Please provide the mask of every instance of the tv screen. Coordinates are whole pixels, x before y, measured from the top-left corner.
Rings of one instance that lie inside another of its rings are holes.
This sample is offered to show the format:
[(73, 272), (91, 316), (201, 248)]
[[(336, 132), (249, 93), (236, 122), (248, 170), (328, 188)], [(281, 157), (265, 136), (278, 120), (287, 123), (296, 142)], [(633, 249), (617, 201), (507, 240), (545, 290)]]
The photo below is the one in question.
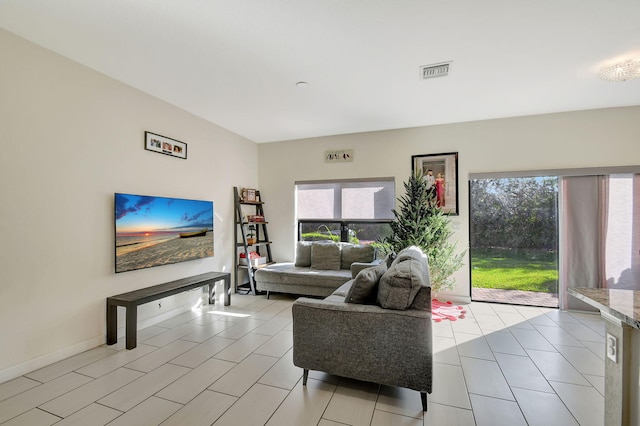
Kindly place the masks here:
[(210, 257), (214, 255), (214, 237), (213, 202), (209, 201), (193, 200), (115, 193), (115, 273)]

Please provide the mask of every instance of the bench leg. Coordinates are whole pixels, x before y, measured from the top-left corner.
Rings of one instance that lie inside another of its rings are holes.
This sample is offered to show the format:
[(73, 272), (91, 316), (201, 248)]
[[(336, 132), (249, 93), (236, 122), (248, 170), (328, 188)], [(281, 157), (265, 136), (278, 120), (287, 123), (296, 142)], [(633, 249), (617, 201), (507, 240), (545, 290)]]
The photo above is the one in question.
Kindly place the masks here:
[(308, 377), (309, 371), (308, 369), (304, 369), (303, 372), (303, 386), (306, 386), (307, 384)]
[(426, 392), (420, 392), (422, 405), (424, 413), (425, 412), (427, 411), (427, 396)]
[(137, 305), (131, 304), (126, 307), (126, 349), (134, 349), (137, 345)]
[(224, 306), (229, 306), (231, 303), (231, 283), (230, 274), (229, 274), (225, 276), (224, 281)]
[(111, 303), (107, 300), (106, 318), (107, 328), (107, 335), (106, 339), (107, 341), (107, 345), (112, 345), (117, 343), (117, 305)]

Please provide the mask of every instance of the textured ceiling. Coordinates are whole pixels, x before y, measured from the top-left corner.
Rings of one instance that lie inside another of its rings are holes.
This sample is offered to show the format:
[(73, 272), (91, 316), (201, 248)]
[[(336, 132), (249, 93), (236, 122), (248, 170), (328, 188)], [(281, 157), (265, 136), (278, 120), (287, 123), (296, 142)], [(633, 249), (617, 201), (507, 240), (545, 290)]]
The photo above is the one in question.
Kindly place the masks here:
[[(180, 0), (0, 0), (0, 27), (259, 143), (348, 133), (597, 108), (640, 105), (640, 79), (619, 83), (603, 82), (596, 75), (599, 68), (616, 60), (640, 57), (640, 2), (636, 0), (457, 0)], [(419, 66), (453, 60), (449, 77), (420, 81)], [(310, 83), (306, 88), (295, 87), (298, 80)]]

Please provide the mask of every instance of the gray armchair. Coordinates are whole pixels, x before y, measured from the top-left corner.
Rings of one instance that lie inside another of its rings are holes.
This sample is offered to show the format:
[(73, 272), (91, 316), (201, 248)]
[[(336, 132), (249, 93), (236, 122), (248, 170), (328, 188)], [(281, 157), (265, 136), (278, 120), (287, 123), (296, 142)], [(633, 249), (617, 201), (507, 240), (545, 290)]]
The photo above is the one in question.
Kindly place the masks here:
[[(403, 387), (420, 391), (423, 409), (427, 410), (426, 394), (432, 392), (432, 336), (431, 295), (428, 271), (425, 260), (426, 271), (420, 272), (422, 281), (406, 309), (386, 309), (376, 304), (345, 303), (355, 279), (351, 280), (326, 299), (299, 298), (293, 305), (293, 363), (304, 370), (303, 383), (306, 385), (309, 370), (317, 370), (340, 376), (387, 385)], [(416, 275), (416, 261), (411, 272)], [(392, 263), (387, 272), (391, 272), (394, 267)], [(381, 292), (376, 289), (379, 298)]]

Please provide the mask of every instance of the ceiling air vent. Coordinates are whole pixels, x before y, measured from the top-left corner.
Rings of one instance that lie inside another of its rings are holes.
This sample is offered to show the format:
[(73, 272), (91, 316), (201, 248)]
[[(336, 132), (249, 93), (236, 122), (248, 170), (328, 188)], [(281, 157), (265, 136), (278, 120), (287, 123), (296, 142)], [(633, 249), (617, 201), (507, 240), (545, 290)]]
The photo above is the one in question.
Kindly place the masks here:
[(451, 62), (447, 62), (429, 65), (421, 66), (420, 71), (421, 79), (429, 79), (439, 77), (444, 77), (448, 75), (451, 63)]

